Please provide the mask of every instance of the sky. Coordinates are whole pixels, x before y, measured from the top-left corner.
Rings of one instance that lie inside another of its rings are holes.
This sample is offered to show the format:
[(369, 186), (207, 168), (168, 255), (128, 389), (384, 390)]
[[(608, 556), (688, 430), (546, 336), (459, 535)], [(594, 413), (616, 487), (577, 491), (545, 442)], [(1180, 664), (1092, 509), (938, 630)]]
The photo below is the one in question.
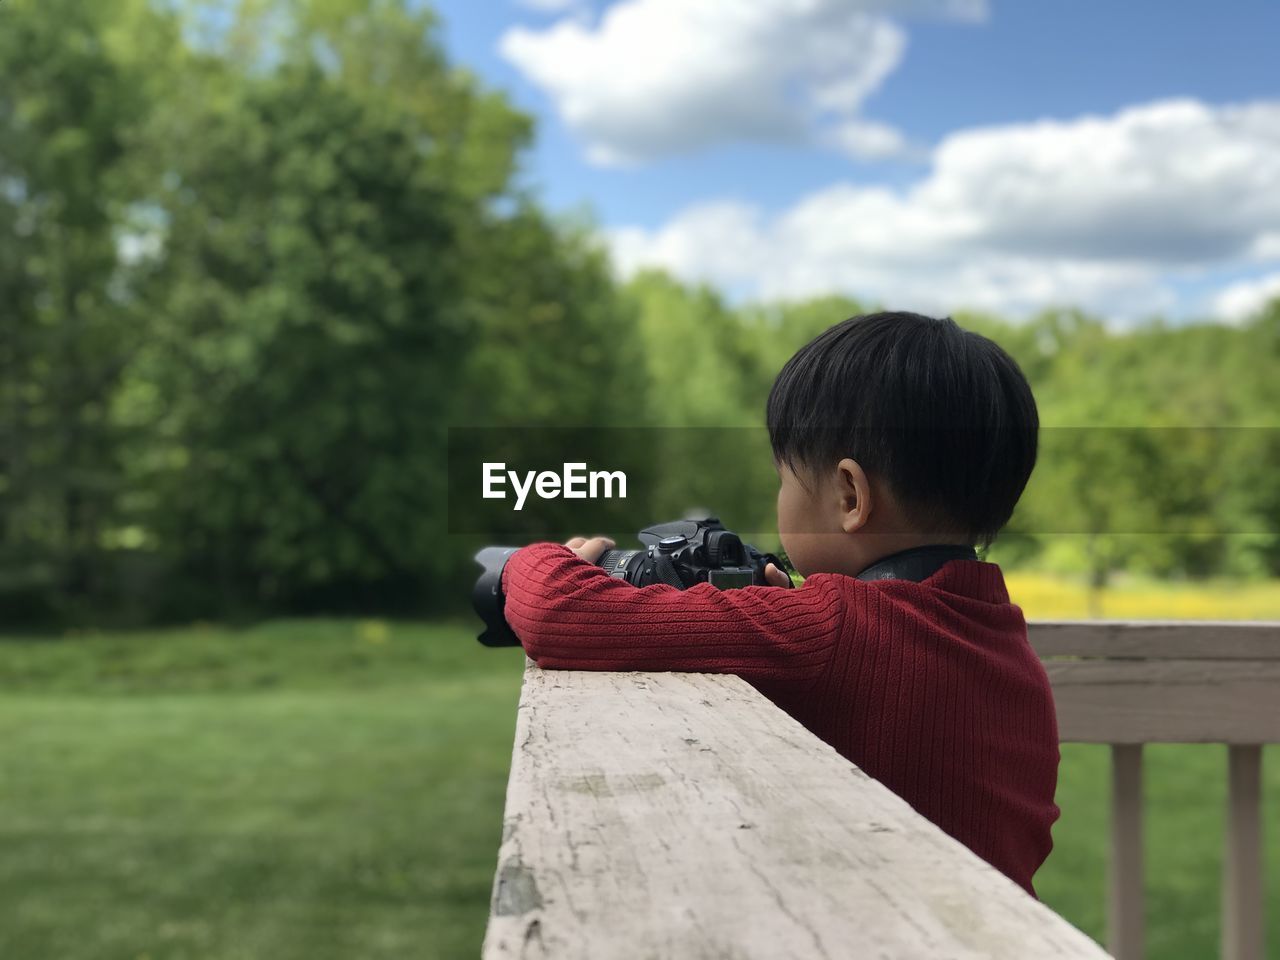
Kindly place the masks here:
[(436, 0), (449, 55), (537, 119), (538, 139), (526, 161), (524, 179), (554, 212), (589, 212), (622, 277), (655, 265), (691, 282), (711, 283), (736, 301), (795, 299), (840, 292), (885, 307), (938, 313), (978, 309), (1018, 319), (1047, 308), (1081, 307), (1122, 326), (1154, 316), (1241, 322), (1280, 291), (1280, 62), (1273, 53), (1280, 22), (1277, 0), (1124, 0), (448, 0)]

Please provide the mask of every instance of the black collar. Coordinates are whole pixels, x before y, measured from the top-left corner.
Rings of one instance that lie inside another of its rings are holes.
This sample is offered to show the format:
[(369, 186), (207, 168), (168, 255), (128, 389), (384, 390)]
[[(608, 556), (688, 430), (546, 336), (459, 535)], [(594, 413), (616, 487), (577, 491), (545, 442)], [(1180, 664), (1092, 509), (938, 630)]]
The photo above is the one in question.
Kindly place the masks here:
[(919, 582), (929, 577), (949, 561), (960, 559), (978, 560), (977, 554), (973, 547), (944, 544), (917, 547), (898, 552), (881, 559), (858, 574), (856, 579), (867, 581), (897, 579)]

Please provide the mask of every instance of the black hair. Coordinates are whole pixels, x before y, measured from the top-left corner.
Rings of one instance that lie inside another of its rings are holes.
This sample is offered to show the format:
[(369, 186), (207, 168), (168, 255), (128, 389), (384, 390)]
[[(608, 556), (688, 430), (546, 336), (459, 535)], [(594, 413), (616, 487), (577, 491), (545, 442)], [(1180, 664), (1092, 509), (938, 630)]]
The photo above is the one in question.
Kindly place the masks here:
[(959, 327), (951, 318), (936, 319), (908, 312), (886, 312), (853, 317), (829, 328), (797, 352), (777, 375), (767, 402), (766, 420), (775, 459), (803, 477), (833, 467), (846, 456), (858, 462), (870, 477), (886, 483), (916, 529), (987, 545), (1008, 521), (1036, 463), (1039, 420), (1033, 393), (1017, 363), (992, 340)]

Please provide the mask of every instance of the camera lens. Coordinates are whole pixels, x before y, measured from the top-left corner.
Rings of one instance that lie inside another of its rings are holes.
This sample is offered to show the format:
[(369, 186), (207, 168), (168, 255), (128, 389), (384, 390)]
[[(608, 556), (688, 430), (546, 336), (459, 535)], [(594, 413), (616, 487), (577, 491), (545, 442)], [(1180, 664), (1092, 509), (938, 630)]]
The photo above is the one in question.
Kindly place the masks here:
[(638, 575), (638, 570), (642, 567), (646, 552), (641, 550), (625, 550), (614, 549), (604, 552), (597, 562), (610, 576), (633, 583)]

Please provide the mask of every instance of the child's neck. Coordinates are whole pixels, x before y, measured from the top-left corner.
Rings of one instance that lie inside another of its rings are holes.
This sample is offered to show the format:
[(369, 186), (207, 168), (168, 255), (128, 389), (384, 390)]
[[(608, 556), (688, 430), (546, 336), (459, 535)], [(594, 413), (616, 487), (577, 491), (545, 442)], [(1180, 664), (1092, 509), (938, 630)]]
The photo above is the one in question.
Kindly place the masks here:
[(973, 546), (962, 538), (940, 534), (876, 534), (864, 533), (851, 537), (847, 569), (836, 571), (851, 576), (856, 576), (887, 557), (912, 549), (943, 544), (966, 547)]

